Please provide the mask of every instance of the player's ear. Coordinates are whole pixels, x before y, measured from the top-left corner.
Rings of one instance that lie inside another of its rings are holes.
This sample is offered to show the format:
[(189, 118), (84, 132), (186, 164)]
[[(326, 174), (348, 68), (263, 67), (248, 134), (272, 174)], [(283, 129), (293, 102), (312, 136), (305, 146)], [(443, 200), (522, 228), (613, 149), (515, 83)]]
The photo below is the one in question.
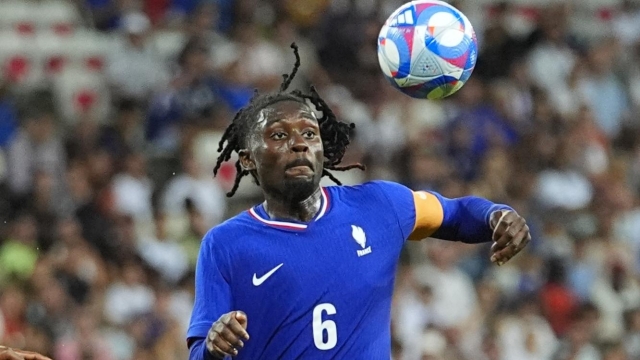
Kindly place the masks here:
[(238, 152), (240, 164), (243, 170), (249, 171), (256, 170), (256, 167), (255, 162), (252, 158), (250, 153), (248, 149), (243, 149)]

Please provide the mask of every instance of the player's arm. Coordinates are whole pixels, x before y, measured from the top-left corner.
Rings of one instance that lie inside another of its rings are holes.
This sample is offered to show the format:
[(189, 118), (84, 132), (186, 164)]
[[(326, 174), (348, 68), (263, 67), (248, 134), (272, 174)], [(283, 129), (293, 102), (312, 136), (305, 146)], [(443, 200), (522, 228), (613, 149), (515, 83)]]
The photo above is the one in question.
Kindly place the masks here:
[(195, 282), (195, 302), (187, 337), (187, 342), (190, 352), (189, 360), (204, 360), (223, 359), (228, 355), (232, 356), (237, 355), (238, 350), (244, 345), (241, 339), (249, 339), (246, 331), (247, 317), (242, 311), (231, 311), (231, 290), (228, 279), (222, 270), (228, 262), (220, 248), (212, 245), (211, 232), (205, 236), (202, 243), (196, 267)]
[(524, 248), (530, 240), (529, 229), (524, 218), (508, 206), (494, 203), (486, 199), (472, 196), (453, 199), (446, 198), (437, 193), (421, 191), (415, 192), (400, 184), (384, 181), (376, 181), (369, 184), (386, 198), (386, 203), (392, 209), (396, 216), (402, 238), (412, 240), (420, 240), (428, 237), (468, 243), (481, 243), (493, 241), (491, 261), (501, 264), (507, 261)]
[(435, 192), (419, 191), (412, 193), (415, 216), (413, 228), (408, 238), (410, 240), (419, 240), (430, 237), (446, 240), (457, 241), (468, 243), (482, 243), (491, 241), (493, 232), (490, 221), (492, 213), (503, 210), (508, 211), (513, 209), (505, 205), (497, 204), (485, 199), (473, 196), (452, 199), (446, 198)]
[(435, 192), (423, 192), (412, 192), (415, 212), (415, 220), (414, 227), (408, 238), (410, 240), (418, 240), (430, 237), (446, 240), (459, 241), (467, 243), (481, 243), (493, 241), (491, 261), (501, 264), (507, 261), (523, 249), (530, 240), (529, 229), (524, 218), (507, 205), (497, 204), (483, 198), (472, 196), (453, 199), (446, 198)]

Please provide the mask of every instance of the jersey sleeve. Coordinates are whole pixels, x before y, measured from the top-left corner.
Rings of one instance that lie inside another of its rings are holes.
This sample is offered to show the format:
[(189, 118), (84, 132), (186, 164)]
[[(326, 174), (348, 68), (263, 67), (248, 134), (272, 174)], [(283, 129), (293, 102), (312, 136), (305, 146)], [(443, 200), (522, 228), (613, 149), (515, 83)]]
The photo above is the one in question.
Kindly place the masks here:
[[(190, 345), (189, 351), (190, 350), (189, 356), (189, 360), (218, 360), (213, 357), (208, 351), (206, 347), (205, 338), (195, 338), (195, 339)], [(227, 356), (222, 360), (227, 360), (230, 358)]]
[(493, 230), (490, 225), (490, 216), (494, 211), (503, 210), (514, 210), (506, 205), (494, 203), (486, 199), (480, 197), (472, 196), (450, 199), (432, 191), (431, 195), (437, 198), (443, 209), (443, 220), (441, 225), (436, 231), (431, 234), (431, 237), (445, 240), (458, 241), (466, 243), (482, 243), (492, 241)]
[(494, 203), (482, 198), (471, 196), (453, 199), (446, 198), (436, 192), (420, 191), (415, 192), (400, 184), (390, 182), (380, 181), (376, 184), (385, 195), (393, 211), (396, 215), (404, 238), (410, 240), (419, 240), (429, 237), (433, 237), (445, 240), (460, 241), (468, 243), (477, 243), (491, 241), (492, 230), (489, 223), (490, 214), (497, 210), (512, 210), (508, 206)]
[(215, 246), (213, 231), (210, 231), (203, 239), (196, 266), (195, 279), (195, 300), (189, 327), (187, 334), (187, 339), (194, 338), (205, 338), (211, 326), (221, 315), (231, 311), (231, 291), (228, 278), (225, 275), (225, 270), (228, 263), (223, 251), (219, 246)]
[(415, 192), (403, 185), (397, 183), (385, 181), (375, 181), (374, 184), (384, 195), (388, 202), (392, 211), (397, 217), (398, 223), (404, 239), (419, 240), (427, 237), (439, 229), (443, 221), (444, 215), (444, 210), (438, 199), (430, 193), (422, 192)]

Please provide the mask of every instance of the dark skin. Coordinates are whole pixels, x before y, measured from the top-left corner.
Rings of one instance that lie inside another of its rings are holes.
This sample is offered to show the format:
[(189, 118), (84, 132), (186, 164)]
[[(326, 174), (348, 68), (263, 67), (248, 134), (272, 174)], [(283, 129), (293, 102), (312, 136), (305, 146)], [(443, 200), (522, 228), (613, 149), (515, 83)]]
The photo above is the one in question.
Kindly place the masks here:
[[(248, 139), (247, 148), (239, 152), (242, 169), (252, 172), (259, 180), (265, 199), (264, 207), (271, 218), (307, 222), (311, 220), (319, 210), (321, 205), (320, 180), (322, 176), (324, 157), (323, 148), (317, 121), (311, 109), (306, 105), (292, 101), (284, 101), (273, 104), (260, 112), (258, 121)], [(493, 230), (491, 254), (491, 262), (501, 265), (510, 260), (525, 247), (531, 238), (525, 219), (514, 211), (501, 210), (491, 213), (490, 225)], [(246, 314), (241, 311), (232, 311), (224, 315), (212, 325), (206, 340), (206, 347), (212, 355), (220, 359), (227, 355), (235, 356), (249, 338)]]
[(258, 121), (249, 138), (248, 149), (240, 151), (240, 160), (243, 168), (256, 174), (262, 187), (265, 199), (265, 209), (272, 218), (295, 220), (305, 222), (311, 220), (319, 209), (321, 196), (319, 184), (321, 179), (324, 159), (323, 146), (316, 117), (308, 106), (294, 101), (281, 101), (260, 112)]

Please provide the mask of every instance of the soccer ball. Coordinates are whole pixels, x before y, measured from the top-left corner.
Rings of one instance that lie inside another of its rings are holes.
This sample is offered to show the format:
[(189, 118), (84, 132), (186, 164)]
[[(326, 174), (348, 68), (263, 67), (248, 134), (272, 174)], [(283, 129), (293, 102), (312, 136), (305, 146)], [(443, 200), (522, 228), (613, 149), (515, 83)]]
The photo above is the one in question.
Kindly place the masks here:
[(393, 87), (414, 98), (441, 99), (453, 94), (460, 89), (469, 78), (475, 66), (477, 58), (477, 40), (472, 25), (464, 14), (449, 4), (436, 0), (420, 0), (406, 3), (392, 13), (383, 26), (378, 37), (378, 57), (380, 66), (385, 77)]

